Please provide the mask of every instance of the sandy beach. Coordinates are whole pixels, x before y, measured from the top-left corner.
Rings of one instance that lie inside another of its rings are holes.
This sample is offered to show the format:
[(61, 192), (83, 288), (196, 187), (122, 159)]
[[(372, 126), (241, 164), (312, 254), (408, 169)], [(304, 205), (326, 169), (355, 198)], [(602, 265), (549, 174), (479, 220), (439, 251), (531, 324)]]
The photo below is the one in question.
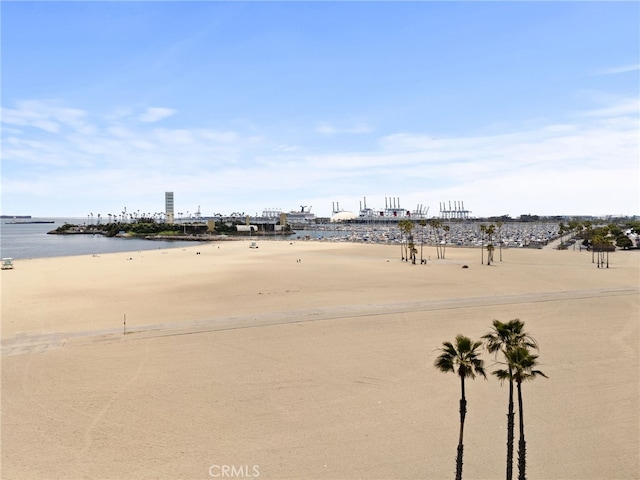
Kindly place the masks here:
[[(257, 250), (243, 240), (164, 250), (16, 261), (16, 269), (2, 272), (2, 356), (1, 479), (159, 479), (255, 478), (274, 479), (453, 479), (459, 422), (459, 381), (454, 375), (440, 373), (432, 366), (439, 346), (459, 333), (477, 339), (489, 330), (493, 319), (521, 319), (540, 345), (540, 369), (549, 376), (523, 386), (528, 472), (530, 479), (640, 479), (640, 254), (622, 251), (611, 254), (609, 269), (597, 269), (589, 252), (521, 249), (496, 250), (494, 265), (481, 265), (480, 249), (447, 248), (445, 260), (437, 260), (435, 248), (425, 248), (428, 265), (411, 265), (400, 260), (400, 246), (292, 241), (261, 241)], [(507, 388), (491, 378), (468, 383), (463, 478), (494, 479), (505, 477)], [(493, 370), (493, 356), (483, 353), (487, 368)]]

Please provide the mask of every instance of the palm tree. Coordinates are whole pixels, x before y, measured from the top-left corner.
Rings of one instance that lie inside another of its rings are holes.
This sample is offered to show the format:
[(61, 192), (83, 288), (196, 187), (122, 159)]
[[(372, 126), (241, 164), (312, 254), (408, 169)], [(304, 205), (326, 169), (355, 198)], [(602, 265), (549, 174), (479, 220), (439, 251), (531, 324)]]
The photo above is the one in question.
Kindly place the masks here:
[(490, 243), (486, 246), (488, 254), (487, 255), (487, 266), (491, 266), (490, 265), (493, 259), (494, 246)]
[(405, 252), (407, 253), (405, 261), (408, 261), (410, 255), (412, 259), (412, 263), (416, 264), (415, 263), (415, 256), (412, 249), (416, 247), (415, 246), (413, 240), (413, 234), (412, 232), (414, 227), (414, 223), (410, 220), (405, 220), (406, 242), (406, 248)]
[(503, 243), (502, 238), (502, 229), (504, 222), (502, 221), (497, 221), (496, 224), (499, 236), (499, 260), (502, 261), (502, 247)]
[(526, 480), (526, 444), (524, 430), (523, 405), (522, 394), (522, 382), (534, 380), (536, 377), (541, 376), (548, 378), (542, 371), (536, 369), (538, 355), (531, 354), (525, 346), (517, 346), (506, 351), (505, 354), (507, 369), (496, 370), (492, 373), (502, 381), (506, 380), (515, 381), (517, 386), (519, 422), (518, 466), (518, 480)]
[(434, 241), (436, 248), (437, 258), (439, 259), (441, 258), (440, 254), (440, 250), (439, 243), (440, 242), (439, 237), (440, 237), (439, 232), (442, 225), (442, 222), (438, 219), (432, 219), (429, 223), (432, 229), (433, 237), (434, 235)]
[(489, 245), (491, 245), (491, 248), (487, 247), (488, 252), (487, 265), (490, 265), (490, 263), (493, 259), (493, 254), (494, 248), (492, 242), (492, 237), (495, 231), (495, 225), (491, 224), (490, 225), (486, 227), (485, 231), (488, 236)]
[(411, 258), (412, 264), (416, 265), (416, 259), (417, 249), (414, 242), (412, 238), (411, 238), (408, 245), (410, 258)]
[(442, 226), (443, 234), (443, 239), (440, 244), (441, 254), (441, 258), (443, 259), (445, 258), (445, 254), (447, 238), (447, 234), (450, 230), (450, 226), (448, 225), (444, 225)]
[(611, 240), (608, 236), (608, 229), (605, 227), (602, 229), (603, 233), (599, 233), (593, 236), (591, 240), (591, 244), (592, 252), (596, 252), (597, 268), (605, 268), (605, 251), (606, 253), (606, 268), (609, 268), (609, 251), (616, 250)]
[[(500, 352), (504, 355), (513, 348), (517, 347), (538, 348), (536, 340), (527, 333), (523, 331), (525, 323), (518, 319), (514, 319), (504, 323), (498, 320), (493, 320), (493, 330), (482, 337), (485, 342), (488, 352), (496, 354)], [(507, 364), (507, 375), (506, 379), (509, 381), (509, 388), (508, 411), (507, 416), (508, 420), (507, 437), (507, 456), (506, 479), (511, 480), (513, 469), (514, 421), (513, 382), (512, 371), (511, 366)]]
[(421, 227), (421, 245), (420, 252), (421, 258), (420, 256), (421, 262), (421, 266), (424, 262), (425, 264), (423, 257), (424, 235), (424, 229), (427, 224), (426, 219), (422, 219), (418, 222)]
[(442, 352), (435, 361), (434, 366), (442, 372), (450, 372), (457, 373), (460, 378), (461, 384), (460, 415), (460, 423), (459, 440), (457, 449), (456, 468), (456, 480), (462, 480), (463, 438), (464, 424), (466, 413), (465, 378), (475, 379), (476, 374), (483, 376), (486, 380), (486, 374), (484, 370), (484, 362), (479, 357), (478, 349), (483, 343), (479, 341), (472, 341), (468, 337), (461, 335), (457, 335), (455, 339), (455, 344), (448, 342), (443, 342)]
[(482, 224), (480, 225), (481, 239), (481, 264), (484, 264), (484, 258), (483, 254), (484, 248), (484, 235), (486, 231), (486, 225)]
[[(403, 254), (402, 259), (408, 262), (409, 258), (409, 251), (408, 253), (409, 242), (412, 241), (411, 231), (412, 231), (414, 225), (412, 221), (404, 219), (398, 222), (398, 226), (400, 230), (401, 234), (401, 248), (403, 248)], [(403, 233), (406, 241), (402, 241), (402, 237)]]
[(404, 248), (404, 235), (405, 231), (404, 224), (405, 220), (399, 220), (397, 225), (400, 232), (400, 236), (401, 256), (401, 261), (404, 261), (405, 257)]

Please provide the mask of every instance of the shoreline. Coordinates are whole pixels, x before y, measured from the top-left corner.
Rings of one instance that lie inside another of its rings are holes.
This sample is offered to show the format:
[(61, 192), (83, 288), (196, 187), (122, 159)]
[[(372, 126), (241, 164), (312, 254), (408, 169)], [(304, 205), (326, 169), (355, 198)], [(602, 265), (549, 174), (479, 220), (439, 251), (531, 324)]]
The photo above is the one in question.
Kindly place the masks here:
[[(360, 224), (328, 224), (317, 225), (311, 230), (296, 230), (285, 236), (279, 233), (230, 235), (226, 234), (206, 235), (191, 233), (186, 235), (180, 232), (170, 235), (141, 234), (129, 235), (117, 235), (113, 238), (123, 238), (141, 242), (150, 240), (158, 242), (193, 242), (198, 243), (249, 240), (258, 241), (274, 240), (279, 241), (313, 241), (355, 243), (360, 244), (399, 245), (404, 239), (397, 227)], [(107, 243), (110, 237), (102, 231), (84, 230), (88, 225), (83, 225), (76, 230), (59, 232), (49, 230), (53, 237), (61, 237), (47, 242), (36, 238), (42, 229), (24, 229), (28, 243), (23, 250), (19, 245), (20, 230), (3, 231), (3, 245), (7, 251), (2, 256), (16, 258), (47, 258), (55, 256), (70, 256), (92, 254), (102, 254), (112, 251), (133, 251), (155, 249), (156, 245), (147, 245), (122, 249), (118, 246), (111, 248)], [(577, 248), (557, 233), (558, 226), (546, 223), (515, 222), (504, 225), (499, 233), (494, 234), (492, 241), (497, 255), (499, 250), (515, 248), (549, 248), (564, 239), (569, 248)], [(472, 222), (452, 223), (446, 235), (447, 242), (446, 246), (450, 248), (477, 248), (488, 243), (489, 239), (482, 240), (479, 235), (479, 224)], [(438, 233), (429, 227), (419, 228), (414, 233), (415, 245), (420, 249), (424, 241), (424, 248), (430, 248), (441, 241), (442, 232)], [(75, 247), (79, 248), (77, 253), (71, 250)], [(64, 237), (77, 239), (65, 241)]]

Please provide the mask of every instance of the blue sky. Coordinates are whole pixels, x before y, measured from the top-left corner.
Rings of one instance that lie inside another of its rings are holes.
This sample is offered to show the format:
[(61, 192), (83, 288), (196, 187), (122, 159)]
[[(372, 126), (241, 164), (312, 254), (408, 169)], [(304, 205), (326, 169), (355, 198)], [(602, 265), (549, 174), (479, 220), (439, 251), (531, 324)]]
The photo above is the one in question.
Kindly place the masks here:
[(177, 211), (204, 214), (240, 212), (256, 214), (269, 207), (287, 211), (307, 204), (317, 215), (330, 216), (333, 203), (356, 212), (364, 196), (369, 207), (383, 208), (386, 197), (397, 197), (408, 210), (422, 204), (437, 216), (440, 202), (461, 201), (474, 217), (506, 214), (573, 215), (640, 214), (639, 167), (640, 4), (630, 2), (1, 2), (2, 129), (2, 213), (41, 216), (80, 216), (128, 211), (159, 212), (164, 209), (164, 191), (174, 191)]

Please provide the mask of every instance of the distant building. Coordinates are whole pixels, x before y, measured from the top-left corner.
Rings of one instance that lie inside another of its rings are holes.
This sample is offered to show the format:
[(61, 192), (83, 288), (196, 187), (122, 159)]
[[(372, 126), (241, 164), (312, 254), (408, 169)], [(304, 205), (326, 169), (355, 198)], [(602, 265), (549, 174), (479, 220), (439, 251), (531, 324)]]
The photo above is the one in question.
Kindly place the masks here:
[(334, 223), (335, 222), (343, 222), (355, 220), (357, 218), (355, 214), (353, 212), (347, 211), (342, 210), (333, 214), (330, 220), (330, 222)]
[(166, 222), (172, 224), (174, 223), (174, 192), (165, 192), (165, 208)]

